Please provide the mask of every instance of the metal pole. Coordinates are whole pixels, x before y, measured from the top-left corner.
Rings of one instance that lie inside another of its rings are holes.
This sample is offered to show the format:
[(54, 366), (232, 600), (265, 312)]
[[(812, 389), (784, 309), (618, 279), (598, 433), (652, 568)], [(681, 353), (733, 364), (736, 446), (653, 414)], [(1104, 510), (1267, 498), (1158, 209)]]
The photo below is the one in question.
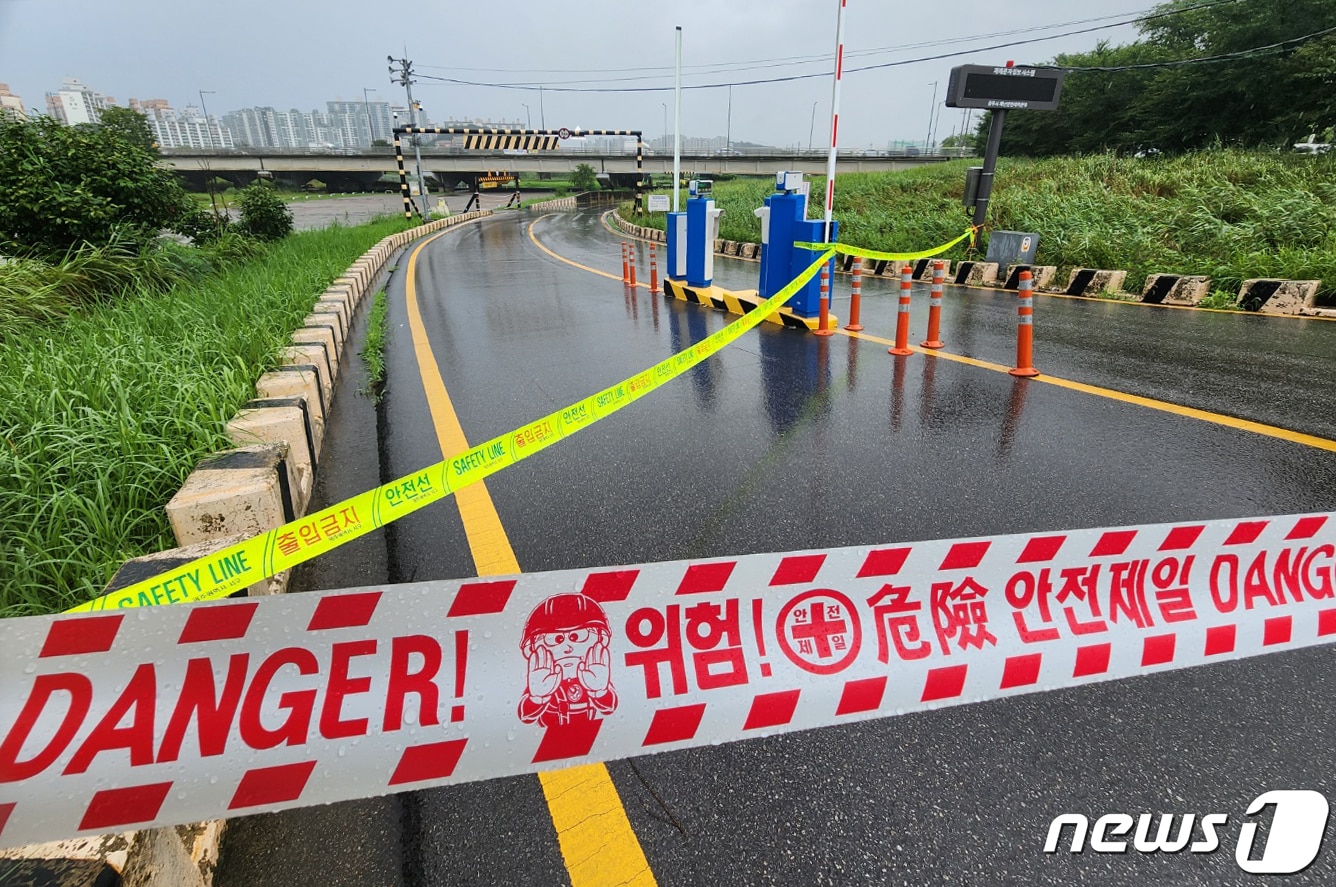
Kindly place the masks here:
[(428, 188), (422, 172), (419, 139), (416, 134), (418, 127), (417, 108), (412, 96), (411, 87), (411, 79), (408, 75), (407, 62), (405, 62), (405, 71), (404, 84), (407, 92), (411, 121), (411, 125), (415, 132), (412, 140), (415, 154), (416, 174), (418, 179), (422, 204), (422, 214), (424, 221), (431, 221), (428, 200)]
[(213, 94), (216, 92), (212, 90), (207, 91), (199, 90), (199, 95), (201, 99), (201, 106), (204, 116), (204, 135), (207, 140), (207, 145), (204, 147), (213, 147), (213, 143), (212, 134), (209, 127), (207, 107), (203, 97), (205, 93)]
[(933, 128), (934, 112), (936, 108), (936, 93), (938, 85), (938, 80), (932, 83), (933, 89), (933, 97), (930, 106), (928, 132), (925, 141), (925, 148), (924, 153), (927, 154), (931, 153), (931, 148), (933, 136), (932, 132)]
[(668, 113), (666, 103), (661, 103), (663, 110), (663, 141), (664, 139), (662, 150), (666, 150), (669, 136), (668, 122)]
[(540, 96), (540, 127), (546, 131), (544, 104), (543, 101), (543, 87), (541, 84), (539, 88)]
[(832, 95), (832, 115), (830, 144), (827, 167), (827, 182), (825, 203), (824, 243), (832, 243), (833, 202), (837, 157), (837, 141), (841, 83), (844, 28), (844, 16), (847, 0), (839, 0), (839, 8), (837, 18), (837, 42)]
[(375, 138), (374, 127), (369, 109), (369, 103), (367, 95), (368, 91), (375, 91), (375, 88), (367, 88), (363, 87), (364, 97), (364, 107), (367, 115), (370, 139), (369, 147), (374, 147)]
[(1002, 132), (1007, 112), (1006, 109), (999, 109), (992, 112), (986, 153), (983, 168), (980, 175), (973, 223), (975, 227), (982, 227), (986, 219)]
[(728, 108), (727, 117), (726, 140), (726, 152), (731, 151), (731, 94), (732, 88), (730, 84), (728, 88)]
[(809, 134), (808, 151), (812, 151), (812, 143), (814, 131), (814, 124), (816, 109), (819, 101), (814, 101), (812, 107), (811, 120), (809, 126)]
[(643, 131), (633, 131), (636, 139), (636, 186), (634, 210), (637, 215), (643, 211)]
[(531, 113), (530, 108), (526, 103), (521, 103), (526, 109), (526, 128), (532, 129), (531, 122)]
[(680, 171), (681, 137), (681, 72), (682, 30), (681, 26), (676, 26), (675, 105), (674, 134), (673, 185), (672, 211), (676, 213), (679, 209)]

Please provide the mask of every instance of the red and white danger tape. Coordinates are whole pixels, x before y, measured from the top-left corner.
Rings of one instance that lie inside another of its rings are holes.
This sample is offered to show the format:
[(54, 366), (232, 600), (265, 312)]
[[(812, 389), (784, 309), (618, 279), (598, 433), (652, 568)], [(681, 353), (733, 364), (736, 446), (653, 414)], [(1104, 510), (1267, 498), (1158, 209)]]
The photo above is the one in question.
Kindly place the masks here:
[(0, 846), (323, 803), (805, 729), (1302, 647), (1336, 640), (1336, 522), (1321, 514), (907, 544), (545, 573), (67, 616), (15, 619), (0, 623)]

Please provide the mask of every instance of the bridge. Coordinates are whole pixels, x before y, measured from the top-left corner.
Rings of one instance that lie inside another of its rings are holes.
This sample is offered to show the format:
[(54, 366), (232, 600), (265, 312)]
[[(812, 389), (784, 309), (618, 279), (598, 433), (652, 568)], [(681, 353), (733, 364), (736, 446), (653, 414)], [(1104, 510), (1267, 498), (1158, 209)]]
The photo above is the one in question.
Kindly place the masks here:
[[(220, 177), (239, 185), (250, 183), (262, 171), (296, 186), (316, 177), (333, 190), (371, 190), (383, 174), (396, 172), (394, 149), (389, 147), (359, 149), (311, 150), (277, 149), (172, 149), (162, 151), (162, 164), (178, 172), (190, 185), (202, 188), (206, 178)], [(636, 178), (636, 158), (634, 152), (563, 150), (529, 153), (426, 147), (421, 149), (424, 172), (450, 189), (493, 170), (564, 176), (584, 162), (609, 175), (615, 185), (632, 186)], [(750, 150), (681, 155), (681, 169), (696, 175), (770, 175), (781, 169), (820, 175), (826, 173), (826, 151)], [(837, 173), (898, 170), (953, 159), (947, 156), (857, 152), (838, 157)], [(646, 174), (672, 174), (672, 155), (646, 153), (641, 161)]]

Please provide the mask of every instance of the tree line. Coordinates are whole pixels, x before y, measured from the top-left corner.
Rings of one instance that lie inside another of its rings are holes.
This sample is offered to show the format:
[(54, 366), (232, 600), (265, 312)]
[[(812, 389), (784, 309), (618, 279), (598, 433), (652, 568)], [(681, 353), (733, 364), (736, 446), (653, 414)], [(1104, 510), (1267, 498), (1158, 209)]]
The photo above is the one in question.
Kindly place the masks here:
[[(1331, 0), (1175, 0), (1162, 4), (1138, 25), (1140, 40), (1114, 47), (1103, 41), (1087, 53), (1060, 54), (1043, 64), (1068, 68), (1123, 68), (1115, 71), (1073, 70), (1066, 76), (1059, 111), (1010, 113), (1003, 135), (1002, 154), (1036, 156), (1103, 152), (1138, 153), (1176, 153), (1221, 145), (1251, 148), (1285, 148), (1312, 135), (1332, 143), (1336, 124), (1336, 3)], [(991, 115), (985, 115), (975, 136), (977, 150), (984, 150)], [(1300, 40), (1328, 29), (1333, 32)], [(1218, 61), (1205, 61), (1220, 56), (1234, 56)]]

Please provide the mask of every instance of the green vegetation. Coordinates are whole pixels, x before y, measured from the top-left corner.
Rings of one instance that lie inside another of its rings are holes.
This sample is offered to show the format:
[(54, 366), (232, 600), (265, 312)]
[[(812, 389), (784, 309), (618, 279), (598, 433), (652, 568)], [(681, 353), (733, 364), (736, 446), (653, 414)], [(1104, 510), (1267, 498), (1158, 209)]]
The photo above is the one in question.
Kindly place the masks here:
[[(1242, 280), (1253, 277), (1323, 279), (1323, 297), (1336, 296), (1336, 155), (1316, 157), (1219, 149), (1171, 157), (1135, 158), (1109, 154), (1032, 160), (1002, 158), (990, 210), (990, 228), (1040, 232), (1038, 263), (1058, 266), (1061, 280), (1072, 266), (1129, 270), (1126, 289), (1138, 292), (1150, 272), (1210, 275), (1219, 290), (1236, 293)], [(840, 175), (837, 183), (835, 207), (842, 242), (887, 251), (919, 250), (955, 238), (969, 222), (960, 203), (966, 160), (897, 172)], [(721, 238), (759, 242), (759, 221), (751, 213), (773, 189), (773, 182), (769, 179), (716, 184), (714, 198), (722, 210)], [(664, 228), (663, 213), (632, 215), (630, 203), (621, 204), (620, 215), (641, 225)], [(813, 179), (811, 218), (820, 214), (825, 181)], [(965, 244), (946, 254), (951, 258), (965, 258)]]
[[(1108, 71), (1073, 71), (1066, 79), (1058, 112), (1009, 114), (1002, 141), (1002, 155), (1050, 155), (1099, 152), (1179, 152), (1221, 145), (1287, 148), (1311, 134), (1330, 137), (1336, 117), (1336, 33), (1285, 43), (1336, 27), (1336, 5), (1329, 0), (1251, 0), (1247, 2), (1203, 3), (1199, 0), (1176, 0), (1156, 7), (1156, 13), (1174, 13), (1141, 20), (1139, 41), (1117, 48), (1101, 42), (1092, 52), (1058, 55), (1053, 63), (1067, 67), (1122, 67), (1242, 54), (1239, 58), (1214, 63)], [(986, 138), (988, 122), (986, 117), (976, 138)], [(1260, 47), (1276, 47), (1262, 52), (1249, 52)]]
[(0, 346), (36, 332), (38, 325), (60, 321), (86, 309), (115, 302), (132, 295), (159, 294), (182, 282), (199, 282), (233, 262), (257, 256), (261, 247), (233, 232), (214, 238), (207, 248), (199, 249), (168, 242), (136, 249), (117, 241), (102, 247), (85, 244), (57, 259), (19, 258), (0, 265)]
[(384, 350), (385, 345), (387, 308), (386, 293), (383, 287), (375, 294), (369, 316), (367, 336), (360, 354), (366, 366), (367, 372), (367, 391), (374, 402), (380, 402), (385, 375)]
[[(255, 378), (275, 364), (278, 351), (309, 310), (315, 296), (354, 259), (381, 238), (404, 227), (402, 219), (391, 218), (367, 225), (300, 233), (261, 248), (255, 259), (225, 267), (219, 274), (191, 274), (171, 287), (127, 285), (113, 300), (94, 295), (84, 310), (7, 340), (0, 349), (0, 616), (54, 612), (96, 595), (124, 560), (175, 545), (162, 508), (202, 456), (230, 445), (222, 433), (226, 422), (253, 393)], [(90, 257), (81, 270), (92, 277)]]
[(592, 165), (585, 163), (579, 163), (571, 174), (571, 184), (577, 191), (589, 191), (596, 190), (599, 186), (597, 178), (597, 172)]
[(243, 234), (261, 241), (275, 241), (287, 236), (293, 231), (293, 215), (284, 202), (267, 183), (258, 181), (242, 191), (239, 196), (240, 218), (238, 228)]
[(116, 242), (135, 248), (153, 241), (161, 229), (173, 227), (190, 204), (174, 174), (155, 165), (158, 158), (144, 115), (125, 109), (114, 109), (100, 125), (64, 126), (45, 116), (22, 120), (0, 115), (0, 252), (51, 259), (87, 243), (101, 245)]

